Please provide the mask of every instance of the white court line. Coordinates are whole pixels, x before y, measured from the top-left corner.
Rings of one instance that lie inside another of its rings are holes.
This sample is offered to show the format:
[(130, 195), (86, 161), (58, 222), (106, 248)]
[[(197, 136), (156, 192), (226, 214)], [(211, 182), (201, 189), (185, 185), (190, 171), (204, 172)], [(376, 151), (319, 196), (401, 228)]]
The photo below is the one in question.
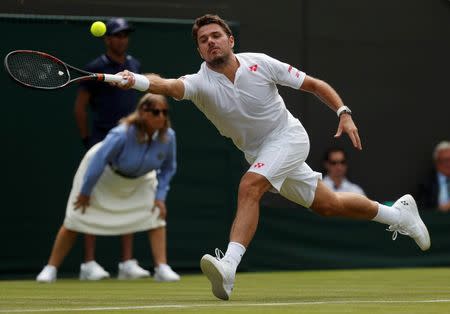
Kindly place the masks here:
[(22, 309), (0, 310), (0, 313), (20, 313), (43, 312), (54, 312), (61, 311), (65, 312), (74, 311), (104, 311), (127, 310), (158, 309), (169, 309), (171, 308), (176, 309), (191, 308), (214, 307), (256, 307), (260, 306), (263, 307), (268, 306), (272, 307), (283, 306), (316, 305), (343, 304), (385, 304), (408, 303), (450, 303), (450, 299), (432, 299), (430, 300), (347, 300), (315, 301), (293, 302), (267, 303), (222, 303), (196, 304), (169, 304), (141, 306), (106, 307), (94, 307), (72, 308), (59, 308), (37, 309)]

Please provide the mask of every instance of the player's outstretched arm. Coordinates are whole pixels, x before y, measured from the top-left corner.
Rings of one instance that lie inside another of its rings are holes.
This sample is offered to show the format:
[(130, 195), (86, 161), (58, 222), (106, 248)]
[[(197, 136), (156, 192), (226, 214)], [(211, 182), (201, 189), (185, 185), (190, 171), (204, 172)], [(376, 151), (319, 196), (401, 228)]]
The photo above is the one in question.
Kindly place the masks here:
[[(300, 88), (303, 91), (309, 92), (313, 94), (323, 102), (329, 107), (336, 112), (341, 108), (344, 104), (342, 100), (336, 91), (327, 83), (321, 80), (312, 77), (307, 75), (304, 80)], [(357, 127), (356, 126), (350, 114), (346, 113), (342, 113), (339, 117), (339, 123), (337, 131), (335, 135), (336, 138), (341, 136), (342, 132), (347, 133), (351, 140), (354, 147), (361, 150), (362, 146)]]
[(133, 88), (144, 92), (148, 92), (172, 97), (178, 99), (182, 99), (184, 95), (184, 83), (179, 79), (167, 79), (163, 78), (156, 74), (146, 74), (144, 75), (138, 74), (125, 70), (126, 71), (117, 73), (117, 75), (121, 75), (127, 83), (112, 83), (119, 87), (124, 89), (128, 89)]

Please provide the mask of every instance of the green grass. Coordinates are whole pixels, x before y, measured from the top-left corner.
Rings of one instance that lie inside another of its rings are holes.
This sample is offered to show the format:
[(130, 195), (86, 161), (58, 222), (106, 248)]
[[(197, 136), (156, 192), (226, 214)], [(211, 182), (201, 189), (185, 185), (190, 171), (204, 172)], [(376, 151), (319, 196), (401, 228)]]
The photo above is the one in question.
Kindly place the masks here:
[(245, 273), (238, 274), (231, 301), (221, 301), (214, 298), (210, 291), (209, 283), (203, 275), (184, 275), (179, 283), (158, 283), (150, 279), (131, 281), (120, 281), (113, 279), (96, 282), (83, 282), (73, 279), (61, 279), (53, 284), (39, 284), (31, 280), (0, 281), (0, 313), (212, 313), (216, 314), (227, 313), (351, 313), (409, 313), (450, 313), (450, 269), (442, 268), (424, 268), (418, 269), (347, 270), (337, 271), (309, 271), (287, 272)]

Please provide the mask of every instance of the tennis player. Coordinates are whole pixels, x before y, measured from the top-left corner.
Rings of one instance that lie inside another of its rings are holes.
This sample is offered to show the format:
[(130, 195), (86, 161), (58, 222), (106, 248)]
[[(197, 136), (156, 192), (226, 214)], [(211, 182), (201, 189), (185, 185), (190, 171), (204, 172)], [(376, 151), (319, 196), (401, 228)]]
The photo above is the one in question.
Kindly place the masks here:
[(198, 73), (175, 79), (165, 79), (155, 75), (139, 75), (127, 71), (119, 73), (129, 81), (123, 88), (142, 86), (142, 82), (147, 82), (144, 89), (157, 94), (163, 94), (179, 99), (191, 100), (217, 128), (223, 136), (229, 137), (244, 154), (250, 166), (240, 181), (236, 216), (231, 228), (229, 245), (223, 258), (218, 249), (215, 257), (207, 254), (202, 257), (200, 265), (203, 272), (211, 282), (213, 294), (218, 298), (228, 300), (232, 291), (237, 267), (256, 231), (259, 217), (259, 200), (268, 190), (278, 192), (286, 198), (325, 216), (339, 216), (358, 219), (370, 220), (389, 225), (395, 239), (398, 233), (411, 236), (422, 250), (429, 250), (430, 238), (426, 227), (420, 217), (414, 199), (409, 195), (402, 196), (391, 208), (357, 194), (332, 192), (321, 180), (321, 174), (312, 170), (305, 161), (310, 148), (308, 135), (300, 121), (292, 116), (278, 92), (277, 84), (312, 93), (337, 113), (338, 125), (335, 138), (347, 133), (355, 149), (362, 150), (361, 141), (350, 111), (333, 88), (325, 82), (310, 76), (292, 66), (260, 53), (233, 53), (235, 41), (229, 26), (217, 15), (205, 15), (195, 20), (192, 32), (199, 53), (204, 61)]

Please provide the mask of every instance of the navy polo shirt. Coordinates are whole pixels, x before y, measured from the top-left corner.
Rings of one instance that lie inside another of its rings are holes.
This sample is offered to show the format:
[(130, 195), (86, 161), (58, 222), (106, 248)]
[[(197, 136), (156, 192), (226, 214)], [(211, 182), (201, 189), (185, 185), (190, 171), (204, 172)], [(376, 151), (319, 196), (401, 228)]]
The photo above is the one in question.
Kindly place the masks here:
[[(95, 142), (103, 140), (109, 130), (116, 126), (119, 120), (134, 111), (136, 107), (138, 99), (138, 92), (132, 89), (128, 90), (123, 90), (119, 88), (111, 86), (107, 83), (87, 80), (80, 82), (80, 88), (87, 90), (91, 94), (90, 105), (93, 116), (92, 136), (98, 138)], [(112, 61), (105, 53), (88, 64), (85, 68), (88, 72), (100, 73), (115, 74), (126, 69), (136, 73), (141, 73), (141, 65), (139, 61), (131, 56), (127, 54), (126, 61), (122, 64)]]

